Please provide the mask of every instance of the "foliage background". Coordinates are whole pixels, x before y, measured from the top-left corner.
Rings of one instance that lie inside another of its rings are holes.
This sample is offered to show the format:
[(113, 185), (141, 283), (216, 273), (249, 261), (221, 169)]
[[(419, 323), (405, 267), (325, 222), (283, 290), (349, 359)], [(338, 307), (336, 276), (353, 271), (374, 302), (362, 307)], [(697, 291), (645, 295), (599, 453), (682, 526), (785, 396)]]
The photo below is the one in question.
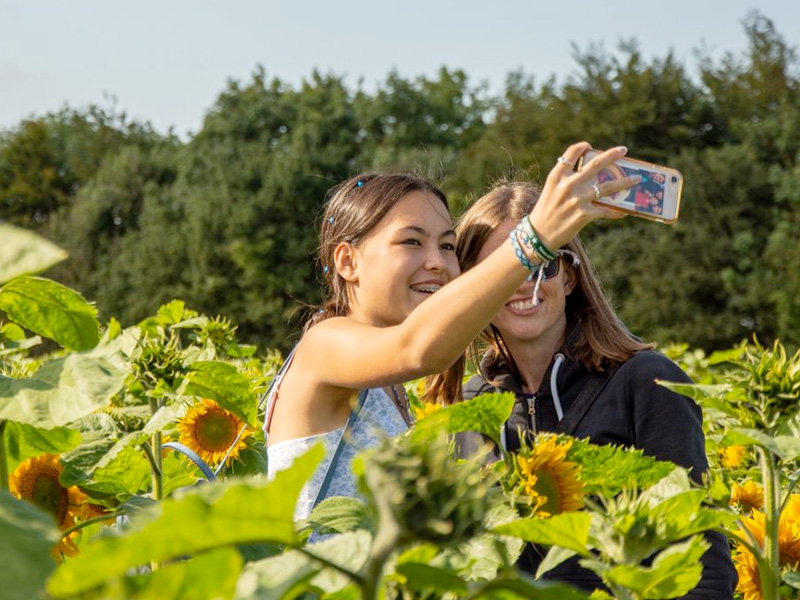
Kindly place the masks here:
[(597, 47), (575, 48), (576, 71), (565, 83), (537, 82), (523, 72), (509, 73), (503, 94), (495, 95), (460, 71), (442, 68), (437, 77), (408, 79), (391, 72), (373, 93), (347, 87), (340, 76), (315, 72), (297, 88), (257, 70), (247, 82), (231, 81), (207, 115), (200, 132), (186, 143), (106, 108), (68, 109), (24, 122), (0, 134), (0, 219), (37, 230), (69, 251), (71, 258), (51, 275), (96, 300), (103, 319), (116, 315), (125, 325), (134, 323), (173, 297), (188, 298), (203, 313), (232, 315), (244, 340), (286, 349), (295, 338), (301, 305), (318, 301), (320, 279), (311, 258), (316, 242), (316, 222), (328, 188), (358, 170), (397, 167), (418, 171), (440, 183), (452, 200), (454, 215), (492, 180), (507, 174), (541, 178), (567, 143), (586, 138), (599, 148), (625, 143), (633, 156), (682, 169), (686, 179), (681, 220), (673, 229), (633, 219), (612, 228), (594, 227), (585, 234), (594, 262), (624, 321), (641, 337), (663, 341), (682, 340), (706, 349), (724, 348), (755, 332), (766, 343), (776, 338), (797, 346), (800, 329), (800, 153), (800, 91), (797, 55), (768, 18), (754, 13), (745, 22), (750, 49), (717, 62), (700, 54), (690, 71), (669, 55), (646, 62), (632, 40), (610, 55)]

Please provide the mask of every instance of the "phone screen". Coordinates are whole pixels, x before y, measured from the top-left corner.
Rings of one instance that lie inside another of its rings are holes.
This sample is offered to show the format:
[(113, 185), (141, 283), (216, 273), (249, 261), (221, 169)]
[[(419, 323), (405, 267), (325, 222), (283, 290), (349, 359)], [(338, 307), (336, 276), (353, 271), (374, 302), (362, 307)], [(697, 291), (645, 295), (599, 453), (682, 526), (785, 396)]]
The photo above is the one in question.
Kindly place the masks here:
[[(623, 161), (619, 161), (598, 172), (597, 181), (601, 183), (639, 174), (642, 178), (640, 183), (628, 189), (613, 194), (608, 199), (615, 204), (622, 204), (637, 212), (660, 216), (664, 214), (665, 191), (667, 184), (667, 178), (676, 176), (662, 173), (649, 169), (638, 168), (633, 165), (625, 165)], [(672, 183), (677, 183), (677, 178)]]

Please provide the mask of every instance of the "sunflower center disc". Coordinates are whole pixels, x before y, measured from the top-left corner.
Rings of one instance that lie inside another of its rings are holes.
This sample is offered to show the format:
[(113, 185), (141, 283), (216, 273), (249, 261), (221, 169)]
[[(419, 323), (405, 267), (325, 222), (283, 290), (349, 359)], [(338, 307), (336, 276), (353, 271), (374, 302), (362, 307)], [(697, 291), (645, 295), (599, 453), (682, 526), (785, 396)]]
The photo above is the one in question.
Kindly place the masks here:
[(232, 420), (225, 415), (210, 413), (199, 419), (197, 425), (197, 439), (207, 450), (216, 451), (224, 450), (232, 444), (236, 435), (236, 430), (235, 425)]

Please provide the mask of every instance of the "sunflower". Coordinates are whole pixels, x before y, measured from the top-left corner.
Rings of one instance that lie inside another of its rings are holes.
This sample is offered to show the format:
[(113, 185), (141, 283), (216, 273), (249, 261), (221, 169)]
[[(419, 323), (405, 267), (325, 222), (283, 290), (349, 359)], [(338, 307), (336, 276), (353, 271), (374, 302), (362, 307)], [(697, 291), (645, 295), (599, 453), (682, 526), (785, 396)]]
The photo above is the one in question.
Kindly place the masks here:
[(731, 506), (739, 506), (742, 512), (748, 514), (755, 510), (761, 509), (763, 502), (763, 488), (756, 483), (748, 480), (742, 486), (733, 481), (730, 502)]
[[(779, 562), (781, 566), (789, 566), (794, 569), (800, 568), (800, 494), (792, 494), (784, 510), (780, 516), (778, 526), (778, 538)], [(745, 517), (741, 520), (757, 542), (759, 546), (763, 545), (766, 519), (764, 513), (758, 510), (754, 510), (750, 517)], [(734, 534), (741, 538), (745, 537), (745, 532), (741, 529)]]
[(746, 448), (740, 445), (736, 445), (718, 449), (718, 456), (722, 467), (728, 469), (732, 469), (740, 467), (742, 464), (746, 455)]
[[(19, 464), (9, 479), (10, 492), (18, 499), (27, 501), (53, 515), (59, 528), (63, 531), (73, 527), (76, 523), (75, 519), (86, 496), (75, 486), (64, 488), (59, 480), (62, 470), (58, 455), (43, 455), (35, 458), (28, 459)], [(56, 558), (60, 555), (73, 556), (78, 552), (75, 540), (80, 533), (74, 532), (61, 539), (52, 552)]]
[[(214, 400), (203, 399), (192, 407), (180, 421), (178, 427), (180, 434), (179, 441), (193, 450), (207, 463), (213, 465), (219, 464), (224, 458), (226, 454), (233, 447), (226, 461), (226, 465), (238, 457), (242, 449), (246, 448), (246, 438), (252, 434), (252, 430), (246, 427), (245, 423), (233, 413), (219, 406)], [(237, 441), (235, 440), (244, 427), (245, 431)]]
[(412, 406), (412, 410), (416, 419), (419, 420), (432, 414), (440, 410), (442, 406), (438, 404), (426, 402), (422, 402), (420, 405), (416, 405)]
[[(800, 567), (800, 494), (792, 494), (786, 506), (779, 519), (778, 530), (778, 561), (781, 568), (796, 570)], [(761, 600), (760, 579), (755, 557), (744, 547), (740, 545), (734, 559), (735, 565), (739, 574), (739, 584), (737, 588), (744, 596), (744, 600)], [(759, 546), (763, 546), (765, 534), (765, 514), (758, 510), (753, 510), (751, 516), (742, 518), (743, 524), (752, 535)], [(741, 529), (734, 533), (738, 538), (744, 538), (746, 533)]]
[(583, 507), (583, 484), (579, 479), (580, 469), (579, 464), (566, 460), (566, 455), (572, 445), (572, 441), (558, 442), (557, 436), (540, 436), (533, 448), (522, 450), (516, 458), (520, 482), (517, 486), (518, 491), (528, 497), (535, 514), (544, 517), (563, 512), (578, 510)]
[(734, 554), (733, 560), (738, 576), (738, 582), (736, 590), (742, 594), (742, 600), (763, 600), (761, 591), (760, 578), (758, 564), (754, 556), (747, 550), (741, 548), (738, 552)]

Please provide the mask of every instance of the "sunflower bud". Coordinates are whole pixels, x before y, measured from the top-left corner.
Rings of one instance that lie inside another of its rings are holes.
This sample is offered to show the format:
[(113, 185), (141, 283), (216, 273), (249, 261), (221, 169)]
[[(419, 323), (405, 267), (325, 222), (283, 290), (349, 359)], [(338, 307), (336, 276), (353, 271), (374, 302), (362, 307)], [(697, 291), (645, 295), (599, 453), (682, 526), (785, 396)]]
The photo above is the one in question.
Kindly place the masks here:
[(367, 454), (365, 468), (365, 476), (378, 507), (388, 507), (392, 518), (408, 540), (422, 540), (441, 545), (457, 545), (481, 533), (485, 516), (490, 506), (490, 482), (483, 473), (481, 457), (467, 461), (456, 462), (452, 445), (444, 434), (423, 438), (408, 435), (388, 441)]

